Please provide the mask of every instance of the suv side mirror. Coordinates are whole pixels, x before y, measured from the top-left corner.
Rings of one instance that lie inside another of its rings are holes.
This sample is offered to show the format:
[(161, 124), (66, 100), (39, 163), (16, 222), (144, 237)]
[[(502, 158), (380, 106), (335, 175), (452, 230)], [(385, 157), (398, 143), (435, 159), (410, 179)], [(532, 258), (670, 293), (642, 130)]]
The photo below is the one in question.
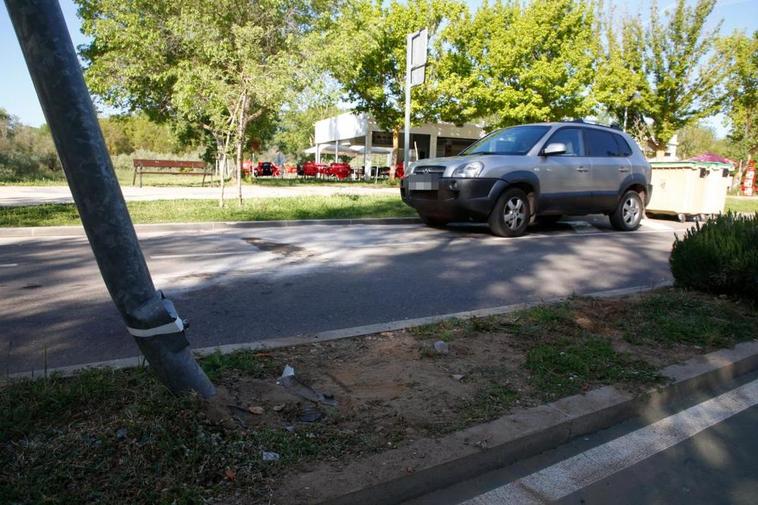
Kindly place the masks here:
[(567, 151), (567, 146), (563, 143), (551, 143), (543, 149), (543, 155), (545, 156), (565, 154)]

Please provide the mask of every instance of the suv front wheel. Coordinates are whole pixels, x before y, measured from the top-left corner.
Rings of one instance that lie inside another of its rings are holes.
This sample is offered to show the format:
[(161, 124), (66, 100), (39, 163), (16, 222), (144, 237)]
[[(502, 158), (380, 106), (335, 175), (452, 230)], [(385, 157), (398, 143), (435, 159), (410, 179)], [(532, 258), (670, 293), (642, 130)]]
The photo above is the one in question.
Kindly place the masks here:
[(512, 188), (505, 191), (498, 199), (490, 215), (488, 222), (490, 228), (493, 234), (503, 237), (515, 237), (523, 235), (526, 231), (531, 216), (531, 212), (528, 198), (526, 194), (523, 190), (516, 188)]
[(626, 192), (619, 202), (615, 211), (609, 215), (611, 225), (617, 230), (622, 231), (632, 231), (639, 228), (644, 212), (644, 203), (639, 193), (635, 191), (631, 190)]

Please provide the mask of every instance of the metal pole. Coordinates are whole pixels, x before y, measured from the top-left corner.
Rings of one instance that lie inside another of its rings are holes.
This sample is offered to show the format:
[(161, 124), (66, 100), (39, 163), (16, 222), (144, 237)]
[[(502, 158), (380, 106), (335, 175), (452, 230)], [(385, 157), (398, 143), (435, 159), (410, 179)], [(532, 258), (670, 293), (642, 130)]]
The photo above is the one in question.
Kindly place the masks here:
[(405, 126), (404, 137), (403, 160), (403, 165), (404, 169), (408, 167), (408, 163), (410, 140), (410, 126), (411, 104), (411, 76), (412, 44), (413, 34), (409, 34), (407, 38), (406, 65), (405, 105)]
[(108, 154), (89, 93), (59, 5), (56, 0), (5, 0), (6, 5), (46, 119), (50, 129), (85, 230), (105, 284), (130, 333), (161, 381), (174, 393), (192, 390), (207, 398), (214, 395), (214, 387), (195, 360), (185, 336), (185, 323), (178, 315), (171, 301), (155, 289)]

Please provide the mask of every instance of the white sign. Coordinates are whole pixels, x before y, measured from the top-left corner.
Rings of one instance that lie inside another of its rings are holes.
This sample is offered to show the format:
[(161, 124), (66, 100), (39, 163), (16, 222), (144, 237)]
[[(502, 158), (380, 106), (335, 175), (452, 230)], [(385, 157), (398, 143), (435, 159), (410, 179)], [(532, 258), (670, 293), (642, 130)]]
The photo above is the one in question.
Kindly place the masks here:
[(424, 83), (425, 77), (425, 66), (415, 68), (411, 69), (410, 84), (412, 86), (417, 86)]
[(409, 35), (411, 47), (411, 60), (410, 65), (412, 69), (426, 65), (427, 61), (428, 31), (427, 28), (420, 31)]

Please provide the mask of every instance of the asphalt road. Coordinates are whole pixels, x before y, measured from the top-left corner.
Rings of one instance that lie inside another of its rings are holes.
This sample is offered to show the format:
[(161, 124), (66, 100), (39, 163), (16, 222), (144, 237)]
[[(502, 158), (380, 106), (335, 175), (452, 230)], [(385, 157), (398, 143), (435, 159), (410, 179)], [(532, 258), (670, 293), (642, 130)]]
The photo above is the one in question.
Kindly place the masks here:
[[(555, 449), (411, 501), (404, 505), (536, 505), (549, 503), (565, 505), (754, 505), (758, 496), (758, 438), (754, 435), (758, 421), (758, 373), (751, 373), (713, 391), (701, 391), (690, 397), (665, 406), (665, 410), (660, 410), (574, 440)], [(530, 489), (526, 494), (520, 493), (524, 486)]]
[[(600, 216), (544, 228), (534, 227), (527, 236), (516, 239), (493, 238), (483, 226), (462, 225), (439, 231), (419, 225), (315, 226), (237, 230), (204, 234), (175, 232), (140, 236), (156, 286), (173, 299), (181, 316), (191, 321), (188, 337), (195, 348), (309, 334), (322, 331), (533, 301), (545, 298), (636, 286), (651, 286), (671, 279), (667, 261), (675, 234), (686, 226), (676, 222), (647, 220), (636, 233), (613, 232), (604, 217)], [(135, 356), (137, 352), (106, 292), (85, 237), (3, 238), (0, 232), (0, 370), (7, 374)]]

